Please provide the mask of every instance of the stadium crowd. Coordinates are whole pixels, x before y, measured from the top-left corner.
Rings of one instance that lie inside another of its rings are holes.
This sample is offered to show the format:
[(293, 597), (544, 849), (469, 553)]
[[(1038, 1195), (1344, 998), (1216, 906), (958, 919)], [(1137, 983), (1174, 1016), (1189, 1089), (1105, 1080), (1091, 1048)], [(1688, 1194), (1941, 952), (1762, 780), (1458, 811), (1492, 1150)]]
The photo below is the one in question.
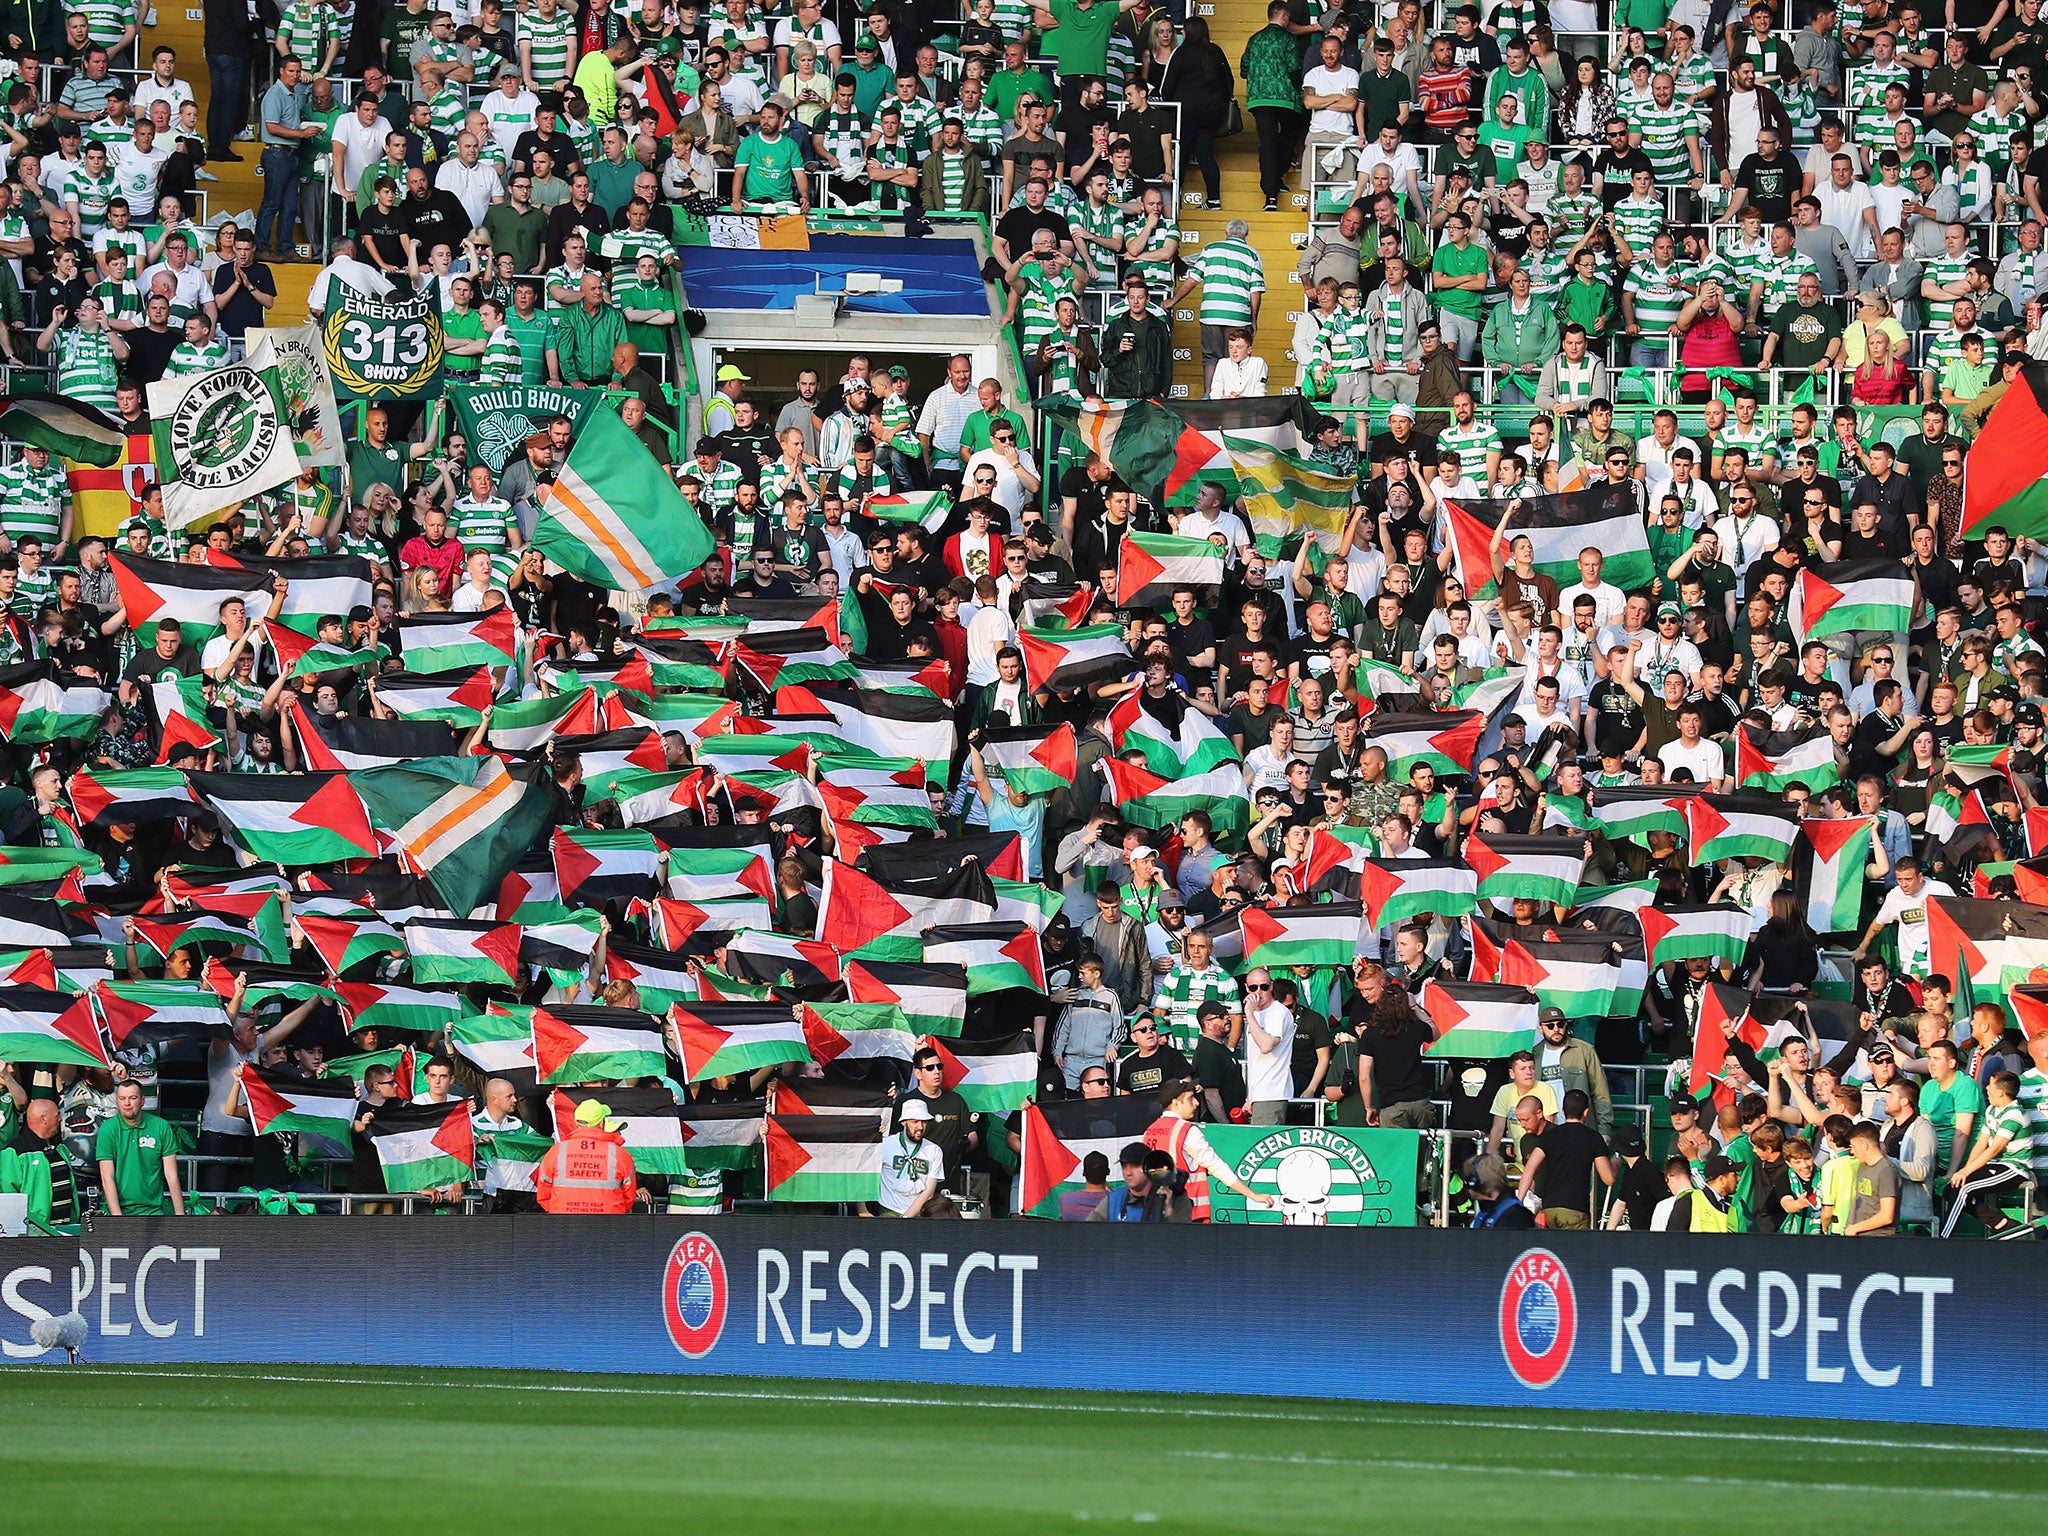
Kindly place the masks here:
[[(551, 1139), (634, 1151), (642, 1172), (605, 1153), (599, 1208), (773, 1199), (782, 1109), (874, 1122), (857, 1199), (893, 1215), (1005, 1207), (1030, 1156), (1028, 1101), (1137, 1100), (1144, 1134), (1082, 1160), (1060, 1215), (1197, 1220), (1230, 1172), (1199, 1126), (1314, 1122), (1432, 1134), (1462, 1175), (1431, 1217), (1480, 1225), (2028, 1235), (2048, 1150), (2048, 1036), (2027, 1010), (2041, 795), (2048, 547), (1963, 516), (1963, 459), (2044, 348), (2038, 0), (1932, 26), (1917, 6), (1495, 5), (1273, 6), (1233, 66), (1200, 18), (1135, 0), (923, 6), (502, 6), (207, 5), (206, 105), (130, 6), (22, 4), (10, 18), (0, 276), (6, 359), (140, 432), (147, 385), (222, 368), (277, 301), (271, 263), (319, 252), (313, 318), (357, 295), (435, 294), (453, 381), (601, 389), (720, 547), (645, 593), (608, 593), (533, 546), (581, 429), (562, 414), (494, 465), (437, 410), (367, 408), (344, 467), (180, 528), (145, 484), (115, 538), (83, 533), (63, 469), (33, 445), (0, 470), (0, 679), (11, 705), (0, 1179), (47, 1221), (347, 1193), (526, 1206)], [(795, 399), (757, 399), (736, 362), (718, 368), (699, 437), (664, 379), (691, 229), (719, 213), (988, 219), (989, 280), (1030, 382), (1021, 402), (959, 355), (921, 400), (897, 359), (861, 356), (799, 373)], [(1258, 137), (1263, 220), (1301, 188), (1295, 485), (1336, 484), (1343, 514), (1309, 537), (1270, 537), (1234, 480), (1172, 506), (1127, 452), (1033, 432), (1041, 413), (1173, 395), (1172, 311), (1197, 291), (1204, 393), (1224, 402), (1266, 395), (1267, 268), (1247, 217), (1186, 251), (1174, 208), (1224, 202), (1215, 144), (1240, 128), (1237, 93)], [(414, 763), (483, 759), (536, 811), (515, 848), (489, 843), (489, 899), (452, 904), (449, 850), (410, 842), (373, 776)], [(187, 209), (250, 132), (264, 176), (255, 229), (195, 226)], [(453, 1176), (407, 1137), (449, 1105), (477, 1149)], [(250, 805), (304, 830), (362, 819), (369, 843), (308, 857)], [(555, 1027), (653, 1036), (654, 1047), (552, 1054)], [(352, 601), (257, 622), (332, 576)], [(1829, 573), (1875, 593), (1824, 623)], [(1902, 438), (1865, 430), (1869, 411), (1919, 406)], [(1156, 574), (1195, 545), (1201, 580)]]

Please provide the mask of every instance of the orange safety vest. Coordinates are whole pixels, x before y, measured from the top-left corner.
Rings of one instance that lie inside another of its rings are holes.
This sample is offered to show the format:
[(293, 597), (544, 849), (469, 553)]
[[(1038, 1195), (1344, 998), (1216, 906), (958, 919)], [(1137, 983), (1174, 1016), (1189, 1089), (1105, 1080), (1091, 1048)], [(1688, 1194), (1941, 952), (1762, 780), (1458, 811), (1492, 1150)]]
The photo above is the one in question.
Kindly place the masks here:
[(535, 1174), (534, 1187), (540, 1208), (552, 1214), (625, 1214), (633, 1208), (636, 1185), (635, 1166), (620, 1134), (583, 1126), (548, 1150)]
[(1185, 1147), (1194, 1123), (1167, 1112), (1148, 1127), (1141, 1140), (1148, 1149), (1166, 1151), (1178, 1169), (1186, 1174), (1185, 1193), (1191, 1202), (1193, 1222), (1209, 1222), (1211, 1218), (1209, 1174), (1191, 1163)]

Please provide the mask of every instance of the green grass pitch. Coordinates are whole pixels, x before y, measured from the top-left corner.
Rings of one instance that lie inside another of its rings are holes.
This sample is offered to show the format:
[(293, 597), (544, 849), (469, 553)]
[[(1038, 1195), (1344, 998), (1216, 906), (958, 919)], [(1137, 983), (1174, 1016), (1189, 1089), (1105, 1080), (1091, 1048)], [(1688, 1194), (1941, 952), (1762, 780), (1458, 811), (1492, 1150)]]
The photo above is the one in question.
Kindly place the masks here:
[(1156, 1395), (1109, 1395), (749, 1380), (278, 1366), (131, 1369), (43, 1366), (0, 1373), (0, 1471), (11, 1530), (363, 1536), (363, 1532), (780, 1532), (847, 1536), (971, 1530), (978, 1536), (1153, 1524), (1181, 1533), (1414, 1531), (1617, 1532), (1757, 1533), (1853, 1510), (1875, 1530), (1956, 1531), (2026, 1521), (2048, 1490), (2048, 1434), (1949, 1428)]

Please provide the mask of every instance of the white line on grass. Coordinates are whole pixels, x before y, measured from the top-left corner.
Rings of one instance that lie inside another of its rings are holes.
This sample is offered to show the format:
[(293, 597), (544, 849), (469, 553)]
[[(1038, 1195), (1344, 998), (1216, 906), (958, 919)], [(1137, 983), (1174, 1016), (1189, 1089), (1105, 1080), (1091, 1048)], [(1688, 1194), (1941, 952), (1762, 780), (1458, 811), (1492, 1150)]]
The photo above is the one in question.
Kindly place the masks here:
[(1714, 1475), (1592, 1471), (1528, 1466), (1524, 1463), (1457, 1463), (1389, 1458), (1350, 1458), (1297, 1455), (1268, 1455), (1222, 1451), (1170, 1450), (1168, 1456), (1209, 1461), (1262, 1463), (1308, 1468), (1382, 1469), (1477, 1475), (1505, 1473), (1557, 1479), (1692, 1485), (1806, 1493), (1836, 1493), (1862, 1496), (1903, 1494), (1920, 1497), (2001, 1500), (2032, 1500), (2038, 1495), (1974, 1488), (1907, 1486), (1872, 1488), (1870, 1484), (1728, 1477)]
[[(1491, 1430), (1782, 1444), (1783, 1433), (1416, 1416), (1388, 1413), (1343, 1414), (1135, 1405), (1120, 1402), (940, 1397), (809, 1391), (762, 1392), (708, 1387), (639, 1387), (577, 1383), (522, 1383), (436, 1379), (410, 1374), (382, 1378), (112, 1366), (87, 1367), (92, 1374), (190, 1380), (239, 1381), (355, 1387), (406, 1387), (609, 1396), (758, 1401), (769, 1395), (784, 1400), (843, 1405), (962, 1407), (1003, 1411), (1112, 1413), (1174, 1418), (1303, 1423), (1367, 1428), (1378, 1426)], [(2048, 1446), (1983, 1442), (1947, 1442), (1801, 1434), (1801, 1445), (1997, 1456), (2048, 1457)]]

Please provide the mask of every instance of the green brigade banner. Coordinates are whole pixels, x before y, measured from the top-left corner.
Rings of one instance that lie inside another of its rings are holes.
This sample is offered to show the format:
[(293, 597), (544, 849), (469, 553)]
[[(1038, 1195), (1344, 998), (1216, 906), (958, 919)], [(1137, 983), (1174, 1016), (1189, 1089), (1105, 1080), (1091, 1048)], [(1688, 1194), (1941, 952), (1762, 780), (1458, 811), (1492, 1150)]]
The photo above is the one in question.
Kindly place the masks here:
[(147, 386), (156, 462), (162, 475), (163, 515), (168, 527), (183, 528), (296, 478), (300, 466), (287, 426), (272, 347), (259, 341), (243, 362)]
[(301, 467), (337, 467), (345, 462), (345, 449), (339, 413), (320, 328), (311, 324), (288, 328), (250, 328), (244, 340), (252, 351), (260, 341), (269, 341), (276, 357), (279, 389)]
[(412, 399), (430, 396), (440, 379), (444, 355), (444, 339), (437, 302), (431, 292), (402, 298), (374, 299), (342, 286), (340, 303), (328, 314), (323, 327), (324, 352), (337, 398), (343, 401)]
[(1273, 1207), (1248, 1206), (1244, 1198), (1211, 1179), (1212, 1217), (1217, 1223), (1328, 1226), (1414, 1226), (1417, 1219), (1417, 1168), (1419, 1137), (1414, 1131), (1336, 1127), (1251, 1127), (1206, 1125), (1202, 1128), (1211, 1147), (1253, 1191), (1274, 1197)]
[(545, 430), (550, 420), (558, 415), (569, 418), (573, 432), (580, 429), (589, 410), (611, 398), (608, 392), (595, 389), (573, 389), (544, 385), (451, 385), (445, 393), (454, 410), (454, 427), (467, 439), (473, 460), (481, 460), (496, 475), (519, 454), (522, 444), (536, 431)]

